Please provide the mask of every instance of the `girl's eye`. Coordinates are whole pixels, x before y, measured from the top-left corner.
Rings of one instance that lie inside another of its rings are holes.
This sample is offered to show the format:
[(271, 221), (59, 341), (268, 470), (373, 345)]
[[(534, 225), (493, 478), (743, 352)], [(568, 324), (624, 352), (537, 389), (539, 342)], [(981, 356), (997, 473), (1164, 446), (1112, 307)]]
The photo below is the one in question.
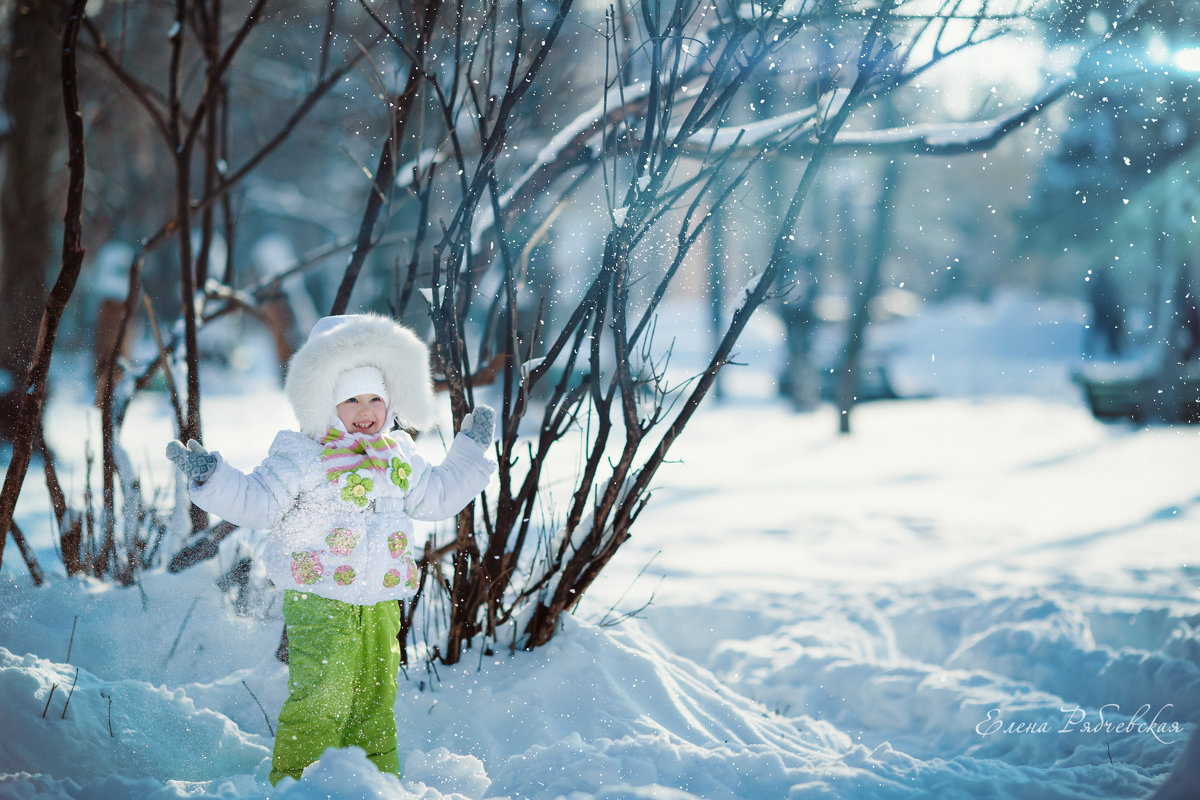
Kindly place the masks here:
[(383, 402), (382, 398), (381, 398), (377, 396), (372, 398), (371, 402), (376, 402), (381, 403)]

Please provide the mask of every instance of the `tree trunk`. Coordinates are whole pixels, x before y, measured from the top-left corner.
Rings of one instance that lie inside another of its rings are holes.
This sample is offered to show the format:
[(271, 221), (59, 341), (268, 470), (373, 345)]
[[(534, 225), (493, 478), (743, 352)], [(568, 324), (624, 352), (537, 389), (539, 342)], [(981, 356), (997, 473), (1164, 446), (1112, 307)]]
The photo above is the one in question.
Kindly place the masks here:
[(46, 273), (53, 256), (52, 227), (59, 201), (52, 176), (62, 137), (62, 115), (59, 60), (64, 6), (55, 0), (21, 0), (12, 6), (9, 66), (3, 104), (12, 126), (6, 145), (4, 179), (0, 194), (0, 325), (0, 366), (11, 375), (10, 390), (0, 404), (0, 436), (9, 440), (38, 333), (46, 292)]
[(816, 280), (818, 257), (814, 251), (796, 253), (785, 271), (780, 272), (784, 298), (778, 307), (778, 315), (784, 326), (786, 360), (779, 378), (780, 394), (788, 400), (796, 411), (811, 411), (819, 405), (820, 398), (818, 369), (812, 358), (812, 341), (817, 325), (815, 303), (817, 291)]
[[(867, 253), (867, 264), (853, 314), (850, 320), (838, 385), (839, 433), (846, 434), (850, 432), (850, 413), (857, 399), (858, 375), (869, 317), (870, 305), (879, 290), (882, 276), (882, 264), (888, 250), (893, 212), (893, 202), (901, 170), (897, 158), (889, 158), (882, 171), (879, 192), (870, 224), (872, 232)], [(885, 105), (885, 124), (894, 124), (896, 113), (888, 101)]]

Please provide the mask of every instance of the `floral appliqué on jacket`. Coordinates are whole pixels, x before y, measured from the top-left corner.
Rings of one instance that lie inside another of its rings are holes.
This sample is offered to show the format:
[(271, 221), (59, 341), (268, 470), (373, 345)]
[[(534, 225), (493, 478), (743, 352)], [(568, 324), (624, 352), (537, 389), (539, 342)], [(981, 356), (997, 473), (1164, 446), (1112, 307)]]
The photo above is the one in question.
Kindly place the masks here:
[(343, 501), (351, 503), (360, 508), (365, 508), (370, 500), (369, 495), (374, 489), (374, 481), (369, 477), (362, 476), (355, 472), (343, 473), (344, 484), (339, 495)]
[(389, 476), (392, 483), (403, 490), (407, 490), (409, 487), (408, 477), (412, 474), (412, 466), (398, 457), (393, 457), (390, 462)]

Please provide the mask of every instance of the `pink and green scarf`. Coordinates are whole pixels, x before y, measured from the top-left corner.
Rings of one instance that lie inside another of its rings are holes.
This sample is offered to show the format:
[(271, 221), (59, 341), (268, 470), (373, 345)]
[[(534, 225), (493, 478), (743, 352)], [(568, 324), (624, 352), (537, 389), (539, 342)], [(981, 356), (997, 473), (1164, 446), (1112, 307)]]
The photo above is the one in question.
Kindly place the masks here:
[(402, 455), (398, 443), (383, 433), (372, 436), (354, 436), (331, 426), (320, 442), (323, 446), (321, 457), (326, 476), (330, 483), (336, 483), (344, 473), (365, 470), (383, 472), (387, 470), (392, 457)]
[[(352, 435), (331, 426), (320, 442), (323, 446), (320, 454), (327, 481), (332, 484), (343, 484), (342, 499), (364, 508), (377, 491), (376, 479), (384, 486), (389, 482), (401, 490), (407, 490), (412, 469), (398, 443), (384, 433), (372, 436)], [(372, 478), (369, 473), (383, 473)]]

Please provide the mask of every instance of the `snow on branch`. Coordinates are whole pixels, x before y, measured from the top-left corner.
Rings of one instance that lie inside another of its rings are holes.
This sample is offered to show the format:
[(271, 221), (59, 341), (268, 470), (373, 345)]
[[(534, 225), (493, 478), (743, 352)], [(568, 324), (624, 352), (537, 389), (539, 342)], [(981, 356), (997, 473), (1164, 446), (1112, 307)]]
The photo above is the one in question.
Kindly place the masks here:
[(414, 158), (399, 167), (396, 171), (394, 183), (395, 187), (400, 190), (408, 190), (415, 185), (419, 176), (427, 173), (430, 168), (440, 165), (448, 160), (449, 154), (432, 148), (426, 148)]
[[(862, 154), (903, 151), (922, 154), (947, 156), (990, 149), (1014, 129), (1023, 125), (1073, 88), (1077, 79), (1073, 75), (1053, 79), (1041, 93), (1018, 111), (991, 120), (917, 124), (879, 130), (842, 130), (831, 145), (838, 151), (852, 151)], [(806, 158), (816, 145), (816, 120), (836, 112), (844, 99), (844, 90), (822, 103), (744, 125), (697, 131), (684, 146), (688, 155), (701, 156), (713, 150), (734, 147), (741, 155), (750, 156), (777, 141), (776, 154)]]
[[(600, 156), (590, 143), (602, 134), (605, 126), (624, 116), (644, 102), (650, 89), (649, 83), (644, 81), (608, 90), (605, 97), (581, 113), (546, 142), (531, 165), (512, 184), (500, 199), (500, 210), (507, 212), (524, 198), (536, 197), (545, 186), (562, 172), (564, 168), (583, 158), (590, 161)], [(472, 237), (475, 251), (479, 250), (482, 239), (492, 228), (495, 222), (493, 210), (485, 206), (480, 208), (473, 225)]]
[(856, 151), (862, 153), (903, 150), (915, 153), (937, 155), (953, 155), (990, 149), (1013, 130), (1022, 126), (1068, 92), (1076, 83), (1072, 76), (1053, 80), (1043, 92), (1020, 109), (1010, 114), (989, 120), (966, 122), (931, 123), (872, 131), (847, 131), (839, 134), (834, 143), (835, 149)]
[(720, 150), (736, 147), (751, 152), (757, 151), (774, 140), (783, 141), (798, 134), (815, 130), (816, 120), (836, 114), (848, 95), (849, 89), (839, 89), (829, 93), (818, 103), (780, 115), (739, 125), (699, 129), (683, 144), (689, 153), (700, 147), (701, 151)]

